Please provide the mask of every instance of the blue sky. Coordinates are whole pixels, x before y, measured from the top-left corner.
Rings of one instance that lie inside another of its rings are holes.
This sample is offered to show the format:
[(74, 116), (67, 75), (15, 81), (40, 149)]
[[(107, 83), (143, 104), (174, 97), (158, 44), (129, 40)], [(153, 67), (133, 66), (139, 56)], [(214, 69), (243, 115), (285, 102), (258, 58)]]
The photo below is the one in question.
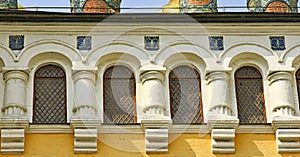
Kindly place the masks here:
[[(160, 7), (168, 3), (170, 1), (168, 0), (122, 0), (121, 8), (142, 7)], [(18, 1), (21, 5), (25, 7), (44, 6), (50, 6), (69, 7), (70, 5), (70, 0), (18, 0)], [(218, 5), (219, 7), (226, 6), (246, 6), (246, 1), (248, 0), (218, 0)], [(54, 11), (63, 11), (67, 12), (70, 10), (68, 9), (60, 9)], [(239, 10), (235, 9), (235, 10), (230, 9), (226, 9), (226, 11), (239, 11)], [(245, 9), (241, 9), (240, 11), (247, 11)], [(222, 9), (218, 11), (223, 11), (223, 9)]]

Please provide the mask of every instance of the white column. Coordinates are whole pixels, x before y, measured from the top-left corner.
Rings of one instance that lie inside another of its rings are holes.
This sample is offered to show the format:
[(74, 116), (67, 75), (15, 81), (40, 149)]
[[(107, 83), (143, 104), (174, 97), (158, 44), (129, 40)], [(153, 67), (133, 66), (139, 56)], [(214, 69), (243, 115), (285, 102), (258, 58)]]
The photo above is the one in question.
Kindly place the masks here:
[(74, 99), (75, 103), (73, 109), (74, 115), (71, 120), (71, 125), (74, 131), (74, 153), (97, 153), (97, 141), (98, 129), (101, 125), (101, 121), (97, 118), (97, 114), (96, 103), (95, 76), (94, 71), (82, 71), (78, 71), (74, 72), (73, 76), (74, 84)]
[(24, 153), (25, 132), (28, 125), (28, 120), (25, 115), (27, 111), (25, 101), (26, 103), (26, 83), (28, 79), (27, 73), (20, 71), (9, 71), (4, 74), (5, 83), (4, 104), (2, 108), (2, 112), (4, 112), (4, 117), (1, 121), (0, 126), (1, 124), (1, 153), (8, 154), (20, 154)]
[(290, 72), (282, 71), (277, 71), (272, 73), (268, 76), (268, 78), (269, 82), (271, 99), (272, 109), (274, 116), (293, 116), (295, 111), (294, 103), (293, 102), (292, 82), (292, 76)]
[(144, 107), (143, 111), (146, 115), (147, 116), (165, 116), (166, 107), (165, 104), (165, 91), (162, 82), (164, 80), (164, 76), (161, 72), (157, 71), (147, 71), (141, 75), (142, 85), (142, 99), (143, 99), (142, 103)]
[(162, 83), (164, 79), (164, 75), (161, 71), (155, 70), (148, 70), (142, 73), (141, 77), (142, 83), (142, 97), (143, 111), (145, 115), (145, 118), (141, 120), (141, 124), (144, 130), (145, 134), (145, 143), (146, 153), (164, 153), (168, 152), (168, 135), (169, 127), (172, 123), (170, 118), (166, 114), (166, 105), (165, 92), (164, 87)]
[(229, 97), (228, 78), (228, 74), (225, 72), (227, 71), (215, 71), (208, 73), (206, 76), (207, 83), (209, 87), (209, 97), (210, 107), (209, 111), (214, 115), (232, 115), (232, 108), (229, 101)]
[(22, 71), (9, 71), (4, 74), (5, 84), (5, 88), (4, 105), (2, 108), (2, 112), (4, 112), (5, 117), (25, 117), (25, 114), (27, 110), (25, 105), (26, 99), (26, 84), (28, 77), (27, 73), (26, 73)]
[(299, 143), (300, 131), (299, 129), (300, 125), (300, 118), (295, 116), (295, 109), (293, 100), (292, 79), (293, 78), (291, 73), (286, 71), (277, 71), (269, 74), (268, 79), (269, 81), (271, 100), (273, 117), (272, 124), (274, 131), (276, 131), (276, 135), (277, 151), (281, 153), (300, 152), (300, 141)]
[(94, 72), (90, 71), (78, 71), (80, 72), (76, 72), (73, 74), (74, 86), (74, 102), (75, 104), (73, 108), (74, 115), (76, 118), (83, 119), (91, 118), (96, 116), (96, 99), (95, 80), (95, 76)]
[(228, 75), (226, 71), (211, 71), (206, 75), (207, 85), (208, 83), (209, 101), (210, 107), (209, 111), (208, 124), (211, 132), (212, 148), (212, 153), (235, 153), (235, 129), (237, 128), (239, 120), (236, 117), (232, 116), (232, 108), (230, 104), (229, 94)]

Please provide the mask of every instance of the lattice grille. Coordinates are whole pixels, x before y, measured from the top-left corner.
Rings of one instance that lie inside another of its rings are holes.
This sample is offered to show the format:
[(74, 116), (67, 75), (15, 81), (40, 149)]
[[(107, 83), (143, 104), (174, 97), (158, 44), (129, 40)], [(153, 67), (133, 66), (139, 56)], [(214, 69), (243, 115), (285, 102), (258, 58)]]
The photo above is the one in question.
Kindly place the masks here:
[(297, 89), (298, 95), (298, 99), (299, 107), (300, 109), (300, 68), (296, 73)]
[(66, 80), (64, 71), (59, 67), (52, 65), (47, 65), (42, 67), (37, 71), (35, 75), (34, 100), (33, 123), (46, 124), (51, 124), (66, 123)]
[[(235, 76), (236, 93), (238, 109), (238, 115), (241, 124), (255, 124), (266, 123), (265, 108), (263, 90), (262, 76), (258, 70), (252, 67), (243, 67), (236, 71)], [(248, 78), (247, 76), (248, 73)]]
[(104, 121), (105, 124), (132, 124), (136, 122), (135, 119), (135, 81), (133, 73), (127, 67), (123, 66), (115, 66), (108, 68), (104, 75), (104, 116), (105, 114)]
[(203, 122), (202, 109), (201, 94), (201, 90), (200, 77), (197, 71), (190, 67), (186, 66), (180, 66), (171, 71), (169, 76), (170, 82), (170, 93), (171, 109), (171, 113), (172, 119), (174, 124), (195, 124)]

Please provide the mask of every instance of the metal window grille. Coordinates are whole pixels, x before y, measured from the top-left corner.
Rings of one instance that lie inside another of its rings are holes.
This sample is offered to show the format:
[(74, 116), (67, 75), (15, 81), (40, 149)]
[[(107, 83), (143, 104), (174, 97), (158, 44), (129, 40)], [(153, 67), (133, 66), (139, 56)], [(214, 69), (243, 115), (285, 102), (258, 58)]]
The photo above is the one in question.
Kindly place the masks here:
[(171, 116), (174, 124), (198, 124), (203, 122), (202, 106), (201, 93), (201, 85), (199, 73), (194, 69), (188, 66), (179, 66), (171, 71), (169, 75), (170, 94), (171, 110)]
[(60, 67), (53, 65), (47, 65), (38, 69), (35, 74), (34, 81), (34, 96), (33, 119), (33, 123), (42, 124), (58, 124), (67, 122), (66, 97), (66, 79), (65, 72)]
[(248, 66), (244, 66), (246, 67), (242, 67), (235, 72), (235, 77), (236, 95), (238, 111), (238, 116), (241, 124), (261, 124), (266, 123), (265, 108), (263, 89), (262, 75), (261, 74), (256, 68)]
[(135, 80), (133, 72), (125, 66), (117, 65), (109, 68), (105, 71), (104, 76), (104, 103), (104, 124), (132, 124), (136, 123), (135, 104)]
[(300, 107), (300, 69), (296, 72), (296, 76), (297, 88), (298, 97), (299, 109)]

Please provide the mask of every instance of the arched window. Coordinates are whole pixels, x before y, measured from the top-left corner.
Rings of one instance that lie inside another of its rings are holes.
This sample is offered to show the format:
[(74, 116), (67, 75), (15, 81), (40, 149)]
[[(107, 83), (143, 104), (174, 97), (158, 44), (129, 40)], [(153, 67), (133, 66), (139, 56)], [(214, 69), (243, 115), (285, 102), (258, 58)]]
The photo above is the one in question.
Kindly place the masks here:
[(103, 80), (104, 90), (104, 124), (132, 124), (136, 123), (135, 108), (135, 80), (133, 72), (129, 68), (120, 65), (116, 65), (109, 68), (105, 71)]
[(296, 71), (296, 76), (297, 88), (298, 98), (299, 108), (300, 110), (300, 69), (298, 69), (297, 73)]
[(238, 117), (240, 121), (240, 124), (261, 124), (266, 123), (265, 108), (264, 98), (263, 87), (262, 76), (261, 74), (256, 68), (248, 66), (244, 66), (239, 69), (235, 72), (235, 79), (236, 93), (237, 103), (238, 113)]
[(34, 92), (33, 119), (33, 123), (42, 124), (58, 124), (67, 122), (67, 117), (66, 94), (66, 78), (65, 73), (63, 69), (55, 65), (47, 65), (38, 69), (35, 74), (34, 79)]
[(171, 71), (169, 75), (169, 83), (171, 110), (171, 116), (174, 124), (198, 124), (203, 122), (202, 106), (201, 93), (201, 87), (200, 76), (198, 72), (194, 69), (188, 66), (179, 66)]

